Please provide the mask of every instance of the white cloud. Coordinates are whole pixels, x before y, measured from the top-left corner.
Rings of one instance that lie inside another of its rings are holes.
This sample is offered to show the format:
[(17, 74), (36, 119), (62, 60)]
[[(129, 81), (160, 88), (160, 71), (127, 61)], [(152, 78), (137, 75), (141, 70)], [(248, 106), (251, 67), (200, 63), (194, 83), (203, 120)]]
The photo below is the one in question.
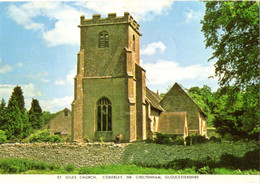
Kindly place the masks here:
[(76, 67), (75, 65), (74, 69), (73, 69), (66, 75), (65, 79), (60, 78), (54, 81), (55, 84), (58, 85), (73, 84), (74, 82), (74, 78), (76, 74)]
[[(37, 30), (41, 32), (42, 37), (46, 42), (50, 46), (55, 46), (63, 44), (79, 44), (79, 30), (77, 26), (79, 22), (82, 12), (73, 7), (61, 2), (28, 2), (21, 5), (15, 5), (13, 4), (8, 7), (9, 12), (9, 16), (14, 19), (17, 23), (21, 25), (26, 29), (33, 30)], [(41, 19), (37, 23), (36, 18), (41, 17), (48, 19), (46, 20), (51, 20), (56, 22), (53, 29), (49, 29), (47, 28), (45, 20)]]
[(88, 0), (90, 1), (79, 2), (79, 5), (83, 6), (98, 13), (103, 14), (112, 13), (114, 12), (123, 15), (124, 12), (130, 12), (133, 17), (137, 20), (150, 20), (156, 15), (164, 13), (170, 8), (173, 3), (173, 0), (120, 0), (98, 0), (94, 1), (92, 0)]
[(18, 67), (22, 67), (23, 65), (22, 61), (21, 63), (20, 61), (17, 65)]
[(65, 107), (70, 108), (71, 108), (71, 104), (73, 100), (73, 96), (64, 96), (66, 97), (56, 98), (55, 98), (51, 100), (39, 100), (41, 107), (44, 111), (56, 112), (61, 110), (65, 108)]
[[(73, 96), (65, 96), (67, 97), (55, 98), (51, 100), (39, 100), (41, 108), (46, 111), (55, 112), (56, 112), (65, 108), (65, 107), (70, 108), (70, 106), (73, 100)], [(34, 84), (33, 83), (29, 83), (29, 84), (22, 85), (18, 85), (21, 86), (23, 93), (25, 104), (26, 109), (29, 109), (30, 107), (32, 98), (41, 97), (42, 95), (42, 93), (36, 89)], [(12, 93), (14, 87), (16, 87), (16, 85), (8, 84), (0, 84), (0, 94), (1, 98), (4, 98), (6, 103), (7, 103)]]
[[(36, 89), (33, 83), (28, 83), (30, 84), (22, 85), (18, 85), (21, 86), (23, 93), (24, 97), (27, 98), (31, 99), (33, 97), (37, 97), (42, 96), (41, 92)], [(0, 84), (0, 94), (1, 98), (3, 98), (7, 101), (11, 95), (13, 90), (16, 85), (8, 84)]]
[(54, 81), (55, 84), (58, 85), (65, 85), (66, 83), (66, 81), (61, 79), (60, 77), (59, 79)]
[(155, 42), (151, 43), (145, 46), (144, 48), (140, 49), (140, 54), (143, 55), (152, 55), (156, 53), (156, 51), (160, 51), (158, 52), (163, 53), (165, 51), (166, 47), (162, 42)]
[(2, 60), (0, 57), (0, 62), (1, 64)]
[[(173, 0), (101, 0), (87, 0), (89, 1), (71, 2), (70, 3), (64, 2), (47, 2), (49, 1), (41, 2), (28, 2), (21, 4), (17, 5), (13, 4), (8, 7), (9, 16), (26, 29), (37, 31), (40, 31), (42, 37), (46, 42), (48, 46), (54, 46), (66, 44), (73, 44), (71, 45), (79, 44), (80, 37), (78, 25), (80, 20), (80, 16), (83, 15), (89, 16), (95, 13), (106, 14), (115, 12), (122, 16), (125, 11), (130, 12), (133, 17), (137, 20), (150, 20), (156, 15), (164, 13), (171, 7)], [(50, 21), (54, 21), (54, 27), (50, 28), (50, 26), (45, 22)]]
[(202, 19), (200, 18), (204, 15), (203, 14), (201, 11), (197, 11), (197, 12), (189, 8), (186, 8), (187, 11), (184, 12), (185, 21), (180, 24), (188, 24), (192, 21), (198, 19)]
[(164, 84), (171, 83), (179, 81), (188, 80), (205, 80), (210, 76), (214, 74), (214, 68), (211, 64), (211, 66), (203, 66), (199, 64), (187, 66), (185, 67), (179, 65), (179, 63), (172, 61), (159, 60), (158, 62), (154, 63), (144, 63), (142, 67), (146, 69), (146, 74), (150, 84)]
[(76, 75), (76, 67), (75, 65), (74, 69), (72, 69), (66, 77), (66, 81), (71, 84), (75, 83), (74, 82), (74, 78)]
[(48, 77), (49, 73), (46, 71), (41, 71), (43, 72), (39, 72), (36, 74), (35, 75), (31, 74), (27, 75), (32, 79), (36, 79), (34, 80), (41, 81), (42, 83), (46, 83), (50, 82), (50, 78), (49, 80)]
[(12, 67), (10, 65), (6, 64), (2, 66), (0, 66), (0, 73), (4, 74), (12, 70)]

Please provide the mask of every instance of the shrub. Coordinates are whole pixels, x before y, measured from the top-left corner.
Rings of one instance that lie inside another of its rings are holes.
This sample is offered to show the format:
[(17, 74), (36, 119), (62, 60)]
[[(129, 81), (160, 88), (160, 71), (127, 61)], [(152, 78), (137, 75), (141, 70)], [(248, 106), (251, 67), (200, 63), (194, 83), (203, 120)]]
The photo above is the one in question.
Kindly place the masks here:
[(5, 135), (5, 131), (0, 130), (0, 144), (8, 142), (7, 141), (7, 136)]
[(198, 169), (196, 172), (200, 174), (214, 174), (217, 173), (213, 170), (215, 169), (213, 169), (208, 166), (204, 166), (204, 167)]
[(221, 154), (220, 161), (220, 165), (221, 167), (225, 167), (236, 168), (238, 164), (239, 162), (240, 164), (239, 158), (238, 158), (231, 154), (226, 153), (222, 155)]
[(69, 164), (63, 168), (68, 172), (71, 172), (75, 170), (75, 166), (72, 164)]
[(81, 167), (79, 170), (79, 174), (91, 174), (92, 172), (90, 168), (86, 167)]
[(221, 138), (215, 137), (216, 136), (211, 136), (209, 140), (211, 142), (221, 142)]
[(184, 145), (184, 139), (182, 137), (178, 137), (172, 141), (172, 144), (175, 145)]
[(204, 136), (198, 135), (194, 135), (196, 136), (192, 136), (192, 144), (199, 144), (208, 142), (208, 139)]
[(49, 133), (49, 130), (44, 130), (42, 131), (37, 131), (37, 132), (33, 134), (28, 137), (28, 141), (31, 143), (36, 142), (50, 142), (54, 143), (54, 142), (56, 143), (65, 141), (58, 135), (49, 135), (50, 131)]
[(244, 156), (241, 159), (241, 169), (254, 169), (260, 171), (259, 156), (259, 149), (255, 149), (257, 150), (251, 151), (246, 152)]
[(186, 146), (187, 146), (191, 145), (192, 141), (191, 136), (186, 136), (188, 137), (185, 137)]
[(66, 142), (71, 142), (72, 140), (72, 135), (70, 133), (66, 138)]
[(194, 135), (188, 136), (185, 138), (186, 144), (187, 146), (192, 145), (204, 143), (208, 142), (208, 140), (205, 136), (197, 135), (198, 134)]
[(232, 135), (231, 133), (225, 133), (223, 137), (225, 140), (230, 141), (237, 141), (241, 139), (242, 138), (236, 135)]
[(46, 163), (42, 162), (25, 159), (15, 159), (9, 158), (11, 159), (1, 159), (0, 162), (0, 171), (1, 173), (14, 174), (19, 174), (17, 173), (25, 172), (29, 170), (47, 170), (49, 167)]
[(39, 162), (36, 161), (32, 162), (30, 169), (41, 170), (47, 170), (48, 169), (48, 165), (46, 163), (42, 162)]
[(156, 138), (155, 136), (154, 142), (157, 144), (171, 144), (173, 141), (173, 137), (171, 135), (167, 134), (160, 133), (156, 133)]
[(171, 168), (176, 170), (183, 169), (188, 167), (192, 167), (191, 164), (191, 160), (188, 158), (184, 159), (179, 159), (172, 161), (167, 164), (165, 168)]

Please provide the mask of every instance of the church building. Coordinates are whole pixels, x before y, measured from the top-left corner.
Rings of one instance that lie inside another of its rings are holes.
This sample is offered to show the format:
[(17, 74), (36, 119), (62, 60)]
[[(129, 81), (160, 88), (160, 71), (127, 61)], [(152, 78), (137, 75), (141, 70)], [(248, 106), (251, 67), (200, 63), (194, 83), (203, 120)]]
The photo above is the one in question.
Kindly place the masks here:
[(74, 100), (72, 103), (72, 137), (74, 141), (83, 141), (84, 136), (95, 141), (102, 138), (106, 141), (114, 141), (117, 135), (121, 135), (123, 142), (129, 142), (151, 138), (155, 132), (166, 133), (180, 135), (184, 137), (193, 133), (206, 135), (206, 115), (199, 107), (176, 82), (172, 88), (166, 95), (162, 101), (159, 94), (152, 91), (146, 86), (146, 70), (140, 65), (139, 50), (139, 41), (141, 34), (139, 31), (139, 25), (127, 11), (122, 17), (117, 17), (115, 13), (111, 13), (105, 18), (101, 18), (101, 15), (93, 15), (92, 19), (86, 19), (82, 15), (80, 19), (80, 50), (77, 56), (77, 72), (74, 82)]

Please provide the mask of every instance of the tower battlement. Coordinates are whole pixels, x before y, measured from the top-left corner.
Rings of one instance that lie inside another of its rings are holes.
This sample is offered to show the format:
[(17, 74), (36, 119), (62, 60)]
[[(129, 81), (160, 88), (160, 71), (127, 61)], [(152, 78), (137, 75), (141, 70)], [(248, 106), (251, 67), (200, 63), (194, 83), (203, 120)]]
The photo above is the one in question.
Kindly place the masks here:
[(92, 16), (92, 19), (85, 19), (85, 17), (83, 14), (80, 18), (80, 23), (79, 27), (84, 27), (96, 25), (99, 26), (103, 25), (116, 24), (129, 24), (137, 31), (139, 35), (141, 35), (139, 32), (139, 25), (127, 11), (126, 13), (125, 11), (124, 16), (119, 16), (117, 17), (116, 13), (109, 13), (107, 18), (102, 18), (100, 14), (96, 14)]

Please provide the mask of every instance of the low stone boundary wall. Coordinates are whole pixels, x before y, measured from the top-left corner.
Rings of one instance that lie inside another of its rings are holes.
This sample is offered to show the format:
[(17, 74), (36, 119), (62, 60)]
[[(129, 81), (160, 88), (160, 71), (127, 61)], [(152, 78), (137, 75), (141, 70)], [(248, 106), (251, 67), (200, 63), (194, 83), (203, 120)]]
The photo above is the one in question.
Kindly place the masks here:
[(25, 158), (39, 161), (43, 161), (49, 164), (53, 163), (60, 166), (65, 166), (68, 164), (72, 164), (76, 167), (91, 166), (98, 166), (108, 164), (116, 164), (133, 163), (139, 165), (152, 166), (163, 165), (168, 163), (177, 159), (184, 159), (186, 158), (197, 161), (206, 159), (210, 157), (215, 161), (219, 161), (222, 155), (226, 153), (231, 154), (237, 157), (243, 157), (246, 152), (259, 149), (259, 144), (256, 142), (241, 143), (239, 142), (235, 143), (231, 142), (213, 143), (208, 143), (191, 146), (166, 145), (140, 142), (136, 142), (132, 143), (123, 143), (119, 144), (109, 143), (55, 143), (57, 144), (47, 143), (21, 144), (20, 143), (10, 144), (0, 144), (0, 158)]
[(107, 164), (121, 164), (122, 160), (121, 158), (125, 148), (128, 144), (101, 143), (89, 143), (85, 144), (65, 143), (57, 143), (53, 144), (51, 143), (42, 143), (24, 144), (17, 143), (13, 144), (0, 144), (0, 158), (23, 158), (35, 160), (39, 161), (43, 161), (49, 164), (53, 163), (60, 166), (65, 166), (68, 164), (72, 164), (77, 167), (88, 166), (97, 166)]

